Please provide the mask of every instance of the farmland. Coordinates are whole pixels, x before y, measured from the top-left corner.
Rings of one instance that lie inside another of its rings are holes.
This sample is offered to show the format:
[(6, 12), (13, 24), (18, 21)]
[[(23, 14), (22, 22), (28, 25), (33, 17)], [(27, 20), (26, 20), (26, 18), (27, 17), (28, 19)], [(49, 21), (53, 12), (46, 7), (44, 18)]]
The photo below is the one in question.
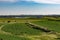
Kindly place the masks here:
[[(59, 18), (52, 18), (52, 21), (51, 18), (0, 18), (0, 40), (60, 40), (59, 37), (60, 39), (60, 21), (55, 21), (57, 20), (55, 19), (60, 20)], [(40, 30), (36, 29), (38, 28), (33, 28), (30, 26), (24, 23), (31, 23), (39, 26), (40, 28), (40, 26), (48, 29), (54, 32), (57, 32), (55, 34), (53, 33), (47, 32)]]

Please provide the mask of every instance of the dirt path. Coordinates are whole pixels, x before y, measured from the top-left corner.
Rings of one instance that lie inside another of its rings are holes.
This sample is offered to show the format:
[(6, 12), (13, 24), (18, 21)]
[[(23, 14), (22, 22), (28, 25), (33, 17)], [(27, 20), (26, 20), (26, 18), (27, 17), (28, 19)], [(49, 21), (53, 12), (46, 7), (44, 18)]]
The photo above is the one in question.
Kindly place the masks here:
[(41, 40), (41, 38), (45, 38), (51, 40), (49, 39), (53, 39), (57, 38), (57, 35), (52, 34), (48, 34), (44, 33), (40, 35), (25, 35), (27, 34), (23, 35), (17, 35), (20, 37), (24, 37), (28, 38), (32, 40)]
[(0, 26), (0, 33), (2, 34), (13, 35), (11, 33), (3, 31), (2, 28), (6, 25), (8, 24), (4, 24)]

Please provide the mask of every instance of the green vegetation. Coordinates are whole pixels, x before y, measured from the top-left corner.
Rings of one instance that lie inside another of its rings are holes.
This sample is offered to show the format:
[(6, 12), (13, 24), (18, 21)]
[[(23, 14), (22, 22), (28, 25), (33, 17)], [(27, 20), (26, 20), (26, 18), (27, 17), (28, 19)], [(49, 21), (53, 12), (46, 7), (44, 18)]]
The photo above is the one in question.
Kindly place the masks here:
[(2, 29), (3, 31), (12, 33), (13, 34), (18, 35), (22, 35), (26, 34), (33, 35), (41, 34), (42, 31), (31, 28), (28, 26), (24, 24), (26, 23), (13, 23), (15, 24), (11, 24), (5, 25)]
[(0, 26), (4, 24), (5, 23), (0, 23)]
[(12, 34), (12, 36), (10, 35), (0, 34), (0, 40), (30, 40), (30, 39), (22, 37), (13, 36)]
[(60, 32), (60, 21), (50, 21), (44, 20), (46, 21), (38, 21), (32, 22), (32, 23), (42, 26), (54, 31), (59, 32)]
[[(0, 18), (0, 40), (56, 40), (60, 40), (59, 37), (60, 39), (60, 21), (58, 19), (60, 18), (56, 19), (58, 18), (54, 18), (50, 17), (52, 18), (48, 17), (50, 18), (46, 17), (48, 18), (44, 17), (46, 18), (33, 18), (35, 19), (31, 18)], [(49, 28), (47, 29), (51, 30), (55, 32), (59, 32), (56, 34), (52, 33), (48, 33), (40, 30), (35, 29), (25, 24), (27, 22), (32, 22), (30, 23), (35, 24), (45, 28)], [(57, 19), (58, 21), (55, 20)], [(57, 38), (58, 36), (58, 39)]]

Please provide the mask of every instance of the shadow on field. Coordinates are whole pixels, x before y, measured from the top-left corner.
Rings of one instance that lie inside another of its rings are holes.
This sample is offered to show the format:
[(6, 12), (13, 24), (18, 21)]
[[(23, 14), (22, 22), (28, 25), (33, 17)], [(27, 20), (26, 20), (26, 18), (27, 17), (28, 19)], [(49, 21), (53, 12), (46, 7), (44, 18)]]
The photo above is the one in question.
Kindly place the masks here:
[(48, 29), (43, 27), (40, 27), (31, 23), (25, 23), (26, 25), (34, 29), (40, 30), (46, 32), (50, 32), (52, 31)]

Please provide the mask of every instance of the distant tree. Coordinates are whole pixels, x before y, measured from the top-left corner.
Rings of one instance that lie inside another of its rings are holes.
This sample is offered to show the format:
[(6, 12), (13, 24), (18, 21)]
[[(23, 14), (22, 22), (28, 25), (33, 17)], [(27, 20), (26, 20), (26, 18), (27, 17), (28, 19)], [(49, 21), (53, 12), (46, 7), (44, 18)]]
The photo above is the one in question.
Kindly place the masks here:
[(16, 23), (16, 20), (15, 21)]
[(9, 24), (11, 21), (8, 21)]

